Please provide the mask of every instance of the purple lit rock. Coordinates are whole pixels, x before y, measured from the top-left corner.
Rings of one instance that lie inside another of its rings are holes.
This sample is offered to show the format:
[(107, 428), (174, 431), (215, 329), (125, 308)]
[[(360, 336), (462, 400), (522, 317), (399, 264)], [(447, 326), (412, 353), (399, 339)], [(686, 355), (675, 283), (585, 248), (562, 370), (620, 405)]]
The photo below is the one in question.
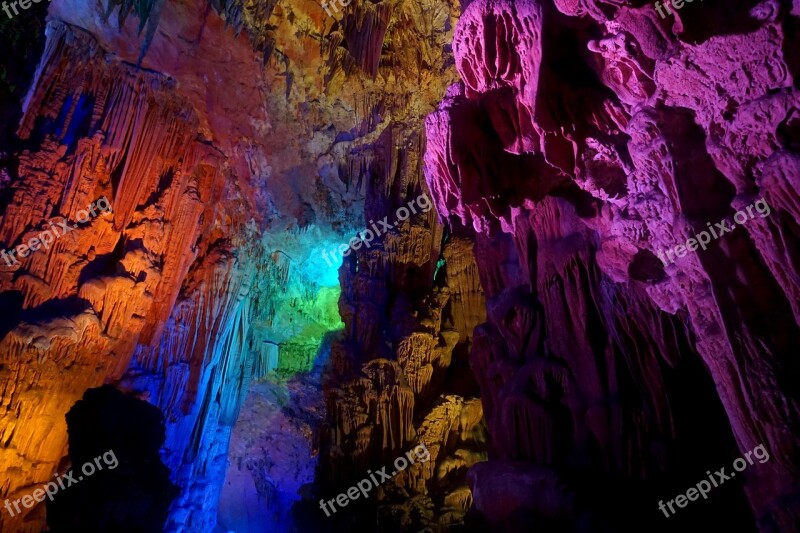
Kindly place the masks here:
[[(548, 467), (563, 478), (599, 479), (653, 508), (673, 479), (690, 479), (763, 443), (774, 459), (747, 471), (744, 489), (757, 524), (766, 529), (796, 530), (800, 511), (797, 501), (800, 406), (796, 385), (800, 372), (794, 353), (800, 342), (800, 186), (797, 20), (778, 8), (778, 2), (689, 3), (672, 19), (662, 21), (648, 4), (637, 8), (597, 2), (555, 2), (563, 16), (547, 3), (478, 1), (467, 6), (454, 34), (456, 65), (464, 82), (454, 85), (427, 123), (426, 177), (442, 218), (473, 226), (477, 233), (475, 255), (487, 301), (487, 322), (476, 328), (471, 361), (479, 381), (495, 457)], [(771, 213), (756, 214), (703, 249), (664, 264), (656, 256), (764, 198)], [(472, 468), (476, 507), (488, 521), (505, 516), (495, 500), (480, 491), (501, 471), (482, 465)], [(594, 521), (620, 525), (605, 513), (600, 486), (586, 482), (574, 490), (597, 503), (588, 507)], [(644, 509), (624, 515), (637, 525), (659, 519)], [(717, 498), (730, 508), (741, 508), (732, 492)], [(718, 428), (712, 438), (701, 437), (703, 426)], [(519, 503), (533, 513), (538, 502)], [(501, 527), (515, 528), (507, 516)]]

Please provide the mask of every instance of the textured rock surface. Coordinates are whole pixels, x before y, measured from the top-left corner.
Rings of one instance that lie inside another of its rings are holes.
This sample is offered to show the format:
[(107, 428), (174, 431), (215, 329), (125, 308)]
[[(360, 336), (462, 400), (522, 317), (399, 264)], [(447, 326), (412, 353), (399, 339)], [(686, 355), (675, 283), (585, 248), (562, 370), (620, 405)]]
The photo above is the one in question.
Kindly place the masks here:
[[(34, 253), (17, 266), (1, 265), (0, 288), (13, 316), (0, 346), (2, 360), (4, 446), (0, 458), (5, 476), (3, 497), (20, 497), (53, 474), (66, 452), (65, 413), (87, 388), (110, 382), (161, 407), (168, 423), (164, 457), (181, 492), (173, 507), (168, 529), (210, 530), (215, 519), (218, 493), (224, 476), (229, 435), (252, 374), (280, 366), (282, 353), (274, 357), (264, 339), (272, 338), (273, 318), (279, 308), (284, 320), (303, 319), (293, 291), (281, 294), (296, 273), (261, 235), (267, 224), (277, 233), (297, 234), (303, 201), (299, 194), (320, 189), (279, 179), (268, 192), (264, 153), (252, 146), (271, 146), (262, 97), (267, 78), (248, 38), (235, 36), (218, 16), (189, 2), (167, 4), (142, 68), (133, 67), (139, 49), (135, 21), (130, 20), (119, 30), (100, 22), (92, 6), (68, 2), (53, 5), (46, 49), (25, 103), (25, 112), (18, 133), (27, 147), (3, 169), (9, 180), (0, 228), (2, 246), (20, 245), (52, 222), (74, 223), (76, 210), (105, 194), (114, 208), (59, 239), (51, 249)], [(45, 510), (39, 505), (12, 524), (3, 515), (3, 530), (39, 531)], [(341, 188), (313, 201), (313, 208), (332, 211), (347, 220)], [(332, 217), (324, 216), (323, 225), (307, 231), (320, 240), (333, 238)], [(313, 282), (304, 284), (305, 299), (316, 299), (320, 286)], [(318, 173), (297, 173), (313, 183)], [(318, 250), (305, 250), (319, 264)], [(277, 209), (271, 195), (280, 196)]]
[(228, 457), (231, 464), (221, 493), (219, 524), (225, 531), (289, 531), (292, 526), (291, 508), (294, 502), (300, 499), (302, 486), (313, 482), (319, 451), (319, 431), (325, 417), (324, 398), (319, 386), (321, 365), (308, 375), (299, 375), (285, 382), (269, 380), (252, 384), (231, 439)]
[[(187, 100), (176, 93), (174, 82), (162, 75), (134, 68), (106, 53), (92, 36), (55, 20), (48, 25), (48, 43), (27, 99), (19, 134), (32, 148), (19, 155), (11, 196), (0, 225), (3, 244), (16, 245), (38, 234), (50, 222), (75, 223), (75, 212), (105, 194), (114, 208), (58, 239), (51, 249), (34, 253), (17, 265), (2, 268), (1, 289), (19, 295), (20, 321), (2, 341), (6, 444), (1, 459), (8, 476), (7, 495), (13, 496), (50, 477), (66, 451), (64, 412), (90, 387), (111, 381), (146, 397), (168, 413), (167, 449), (178, 457), (168, 463), (174, 467), (196, 452), (202, 438), (216, 441), (215, 431), (202, 431), (207, 419), (214, 428), (222, 417), (234, 421), (238, 396), (226, 394), (227, 405), (216, 405), (210, 414), (202, 399), (224, 383), (239, 384), (246, 373), (241, 362), (227, 361), (225, 352), (246, 355), (243, 332), (235, 326), (246, 316), (248, 280), (235, 259), (231, 242), (220, 241), (221, 234), (234, 234), (230, 214), (237, 206), (238, 186), (226, 184), (221, 154), (198, 137), (199, 119)], [(195, 477), (191, 461), (186, 472), (173, 472), (181, 487)], [(206, 366), (209, 359), (226, 363), (219, 371)], [(41, 518), (42, 506), (31, 511)]]
[[(395, 227), (345, 257), (340, 272), (342, 291), (340, 310), (345, 326), (345, 340), (334, 344), (329, 369), (324, 377), (330, 428), (323, 435), (319, 497), (333, 497), (367, 475), (366, 471), (386, 466), (422, 441), (431, 452), (430, 461), (413, 466), (377, 490), (377, 504), (358, 504), (359, 511), (323, 517), (315, 501), (308, 509), (323, 520), (316, 527), (341, 529), (374, 527), (410, 529), (447, 527), (461, 522), (472, 501), (466, 483), (466, 468), (483, 459), (486, 439), (480, 403), (472, 399), (478, 392), (467, 362), (473, 327), (483, 319), (483, 298), (471, 253), (472, 242), (444, 230), (425, 201), (430, 194), (422, 181), (422, 154), (425, 144), (421, 121), (440, 97), (453, 73), (449, 28), (458, 12), (444, 3), (422, 7), (410, 2), (389, 4), (358, 3), (344, 16), (341, 39), (336, 32), (331, 35), (338, 47), (331, 54), (333, 76), (347, 86), (360, 79), (367, 86), (369, 120), (362, 145), (349, 156), (365, 191), (365, 214), (361, 229), (373, 227), (374, 221), (385, 220)], [(376, 66), (374, 53), (362, 48), (380, 45), (372, 33), (382, 31), (385, 9), (394, 9), (383, 39), (383, 60)], [(408, 220), (398, 222), (397, 210), (417, 201)], [(371, 94), (376, 82), (368, 77), (376, 72), (386, 94)]]
[[(0, 268), (0, 293), (12, 312), (0, 345), (4, 409), (0, 466), (8, 475), (1, 496), (19, 498), (59, 469), (66, 450), (65, 413), (87, 388), (110, 383), (161, 408), (167, 424), (163, 456), (181, 493), (172, 506), (166, 530), (211, 530), (227, 462), (228, 442), (251, 377), (309, 369), (323, 334), (342, 325), (330, 311), (338, 293), (337, 263), (326, 267), (322, 254), (426, 191), (421, 183), (422, 121), (455, 78), (450, 42), (458, 8), (446, 3), (423, 7), (413, 2), (359, 3), (335, 18), (326, 17), (317, 2), (210, 5), (194, 0), (158, 3), (147, 20), (121, 16), (119, 5), (140, 15), (150, 4), (111, 3), (107, 21), (97, 6), (71, 0), (57, 0), (51, 5), (46, 47), (27, 96), (18, 133), (24, 147), (3, 163), (4, 202), (0, 227), (0, 245), (11, 247), (27, 241), (51, 222), (73, 224), (76, 210), (105, 194), (113, 208), (16, 265)], [(479, 406), (463, 397), (478, 393), (466, 361), (472, 327), (483, 319), (482, 297), (468, 241), (447, 235), (428, 209), (377, 242), (358, 267), (348, 260), (342, 311), (348, 331), (329, 374), (329, 398), (340, 392), (367, 417), (357, 431), (371, 443), (367, 455), (354, 452), (351, 429), (331, 404), (332, 430), (322, 438), (303, 436), (310, 449), (324, 444), (328, 474), (382, 460), (415, 444), (418, 434), (462, 435), (422, 472), (413, 472), (414, 493), (423, 496), (437, 466), (449, 460), (456, 474), (443, 473), (436, 505), (454, 509), (457, 522), (469, 505), (465, 468), (480, 458), (484, 439)], [(372, 395), (390, 395), (398, 404), (374, 407), (356, 389), (361, 367), (373, 378)], [(44, 506), (37, 506), (16, 521), (0, 518), (9, 530), (36, 531), (44, 521)], [(379, 301), (391, 306), (370, 317), (365, 311)], [(254, 484), (265, 487), (273, 473), (263, 471)], [(382, 380), (387, 371), (397, 379), (390, 392)], [(394, 323), (388, 346), (378, 338)]]
[[(0, 261), (0, 436), (0, 499), (22, 497), (66, 467), (67, 428), (64, 416), (87, 389), (107, 384), (160, 408), (166, 422), (163, 458), (180, 493), (170, 508), (166, 531), (212, 531), (218, 516), (225, 527), (327, 530), (666, 530), (703, 526), (790, 532), (798, 528), (798, 345), (800, 313), (799, 5), (785, 1), (694, 2), (662, 20), (647, 2), (497, 0), (457, 3), (408, 0), (357, 1), (328, 17), (316, 0), (86, 2), (53, 0), (44, 48), (25, 100), (3, 108), (0, 126), (21, 118), (16, 137), (0, 148), (0, 248), (16, 246), (61, 222), (79, 227), (14, 265)], [(665, 520), (655, 506), (761, 442), (772, 456), (725, 485), (714, 497)], [(331, 519), (317, 505), (424, 442), (431, 460), (414, 465)], [(760, 198), (772, 209), (667, 267), (655, 256)], [(385, 218), (393, 227), (370, 243), (329, 264), (324, 256)], [(2, 531), (40, 531), (45, 521), (43, 504), (12, 520), (0, 512)], [(26, 68), (15, 61), (2, 71), (0, 98), (20, 99)], [(76, 212), (103, 195), (114, 209), (78, 224)], [(424, 195), (434, 199), (436, 211), (421, 207), (397, 225), (397, 210)]]
[[(661, 20), (649, 4), (635, 7), (599, 2), (513, 2), (492, 0), (471, 2), (458, 24), (454, 40), (455, 63), (463, 82), (451, 86), (438, 111), (427, 119), (426, 176), (442, 217), (472, 226), (477, 233), (476, 258), (487, 300), (487, 322), (476, 328), (471, 359), (481, 390), (495, 460), (470, 470), (476, 510), (496, 530), (518, 530), (526, 521), (594, 528), (648, 523), (659, 529), (668, 525), (655, 505), (689, 486), (704, 470), (726, 463), (763, 442), (774, 459), (747, 470), (744, 488), (756, 522), (764, 530), (795, 530), (798, 525), (798, 366), (794, 355), (798, 345), (797, 187), (800, 171), (797, 146), (797, 19), (786, 2), (688, 3), (675, 19)], [(666, 267), (656, 256), (763, 197), (772, 209)], [(754, 523), (730, 491), (718, 500), (732, 508), (723, 520)], [(509, 488), (508, 498), (488, 488), (507, 485), (512, 478), (541, 492), (535, 498)], [(670, 528), (683, 519), (713, 523), (703, 508), (671, 519)], [(617, 488), (623, 502), (604, 497), (602, 486)]]

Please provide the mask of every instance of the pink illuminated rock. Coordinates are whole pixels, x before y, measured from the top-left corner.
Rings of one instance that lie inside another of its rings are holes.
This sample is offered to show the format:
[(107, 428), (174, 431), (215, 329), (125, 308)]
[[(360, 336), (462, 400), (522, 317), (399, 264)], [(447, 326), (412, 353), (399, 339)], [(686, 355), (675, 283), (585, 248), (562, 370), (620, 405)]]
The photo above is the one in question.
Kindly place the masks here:
[[(571, 479), (608, 475), (647, 506), (657, 504), (632, 486), (669, 475), (690, 477), (763, 443), (776, 459), (748, 471), (744, 489), (757, 523), (765, 530), (798, 528), (797, 500), (800, 400), (793, 384), (800, 376), (793, 354), (800, 340), (798, 247), (798, 148), (797, 23), (770, 1), (756, 6), (688, 3), (672, 21), (662, 21), (648, 4), (636, 8), (599, 2), (555, 2), (564, 19), (545, 3), (470, 2), (455, 32), (454, 49), (462, 82), (451, 87), (437, 110), (427, 118), (426, 177), (442, 217), (454, 225), (469, 224), (477, 231), (476, 259), (487, 301), (487, 322), (477, 327), (471, 360), (478, 379), (496, 457), (548, 468)], [(484, 464), (472, 470), (476, 507), (499, 530), (514, 530), (514, 516), (480, 487), (501, 484), (501, 474)], [(695, 251), (685, 250), (688, 239), (764, 198), (770, 208)], [(534, 521), (567, 506), (566, 494), (553, 491), (553, 505), (519, 500), (516, 510)], [(698, 449), (692, 426), (700, 418), (721, 428), (705, 452)], [(658, 519), (644, 511), (628, 517), (632, 524)], [(610, 525), (594, 504), (581, 509)], [(662, 262), (657, 256), (682, 244), (684, 249)], [(505, 161), (512, 156), (535, 164), (510, 167)], [(696, 384), (690, 391), (678, 384), (687, 379)], [(713, 399), (694, 410), (700, 396)]]

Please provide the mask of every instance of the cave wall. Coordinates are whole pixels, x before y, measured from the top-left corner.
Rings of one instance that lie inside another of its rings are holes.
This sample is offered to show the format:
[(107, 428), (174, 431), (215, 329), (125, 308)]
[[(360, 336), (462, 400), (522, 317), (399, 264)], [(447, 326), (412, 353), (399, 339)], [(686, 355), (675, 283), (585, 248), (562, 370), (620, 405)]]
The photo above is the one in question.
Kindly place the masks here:
[[(412, 2), (363, 3), (329, 19), (316, 2), (217, 4), (190, 0), (160, 3), (148, 16), (129, 4), (90, 5), (73, 0), (56, 0), (50, 5), (45, 48), (22, 107), (17, 150), (3, 161), (4, 191), (0, 244), (8, 248), (26, 241), (52, 222), (73, 224), (76, 210), (104, 195), (114, 207), (14, 266), (0, 265), (0, 291), (12, 314), (0, 347), (4, 396), (2, 470), (9, 473), (1, 496), (17, 498), (67, 467), (65, 414), (87, 389), (109, 383), (162, 409), (167, 435), (162, 455), (180, 492), (172, 505), (165, 530), (210, 530), (214, 525), (232, 430), (251, 380), (278, 371), (307, 370), (324, 330), (340, 326), (313, 311), (317, 301), (326, 307), (339, 281), (338, 263), (326, 268), (321, 255), (413, 198), (428, 193), (421, 180), (422, 120), (456, 78), (450, 41), (459, 8), (449, 3), (425, 7)], [(354, 404), (370, 403), (352, 386), (362, 378), (390, 368), (402, 384), (394, 389), (409, 401), (400, 410), (370, 408), (358, 431), (375, 430), (367, 455), (358, 452), (348, 418), (330, 404), (330, 436), (306, 438), (311, 449), (325, 444), (328, 473), (381, 460), (423, 439), (442, 448), (423, 471), (397, 481), (427, 499), (426, 482), (441, 477), (437, 505), (461, 519), (470, 502), (465, 468), (483, 456), (485, 433), (467, 358), (472, 327), (483, 319), (483, 302), (468, 238), (447, 235), (428, 207), (361, 257), (362, 272), (348, 259), (342, 269), (347, 341), (336, 346), (329, 399), (342, 392)], [(2, 516), (4, 530), (37, 531), (45, 521), (43, 504), (11, 520)], [(370, 319), (363, 305), (380, 293), (395, 307)], [(380, 436), (391, 419), (401, 432), (384, 453)], [(375, 342), (396, 321), (388, 351)], [(255, 485), (268, 488), (269, 471)], [(459, 385), (444, 387), (452, 374)]]
[[(320, 460), (312, 497), (297, 504), (295, 514), (302, 527), (329, 530), (372, 529), (446, 528), (461, 523), (472, 502), (466, 479), (467, 467), (485, 458), (486, 438), (477, 386), (468, 364), (473, 327), (484, 319), (482, 292), (471, 251), (474, 243), (468, 235), (446, 230), (427, 201), (431, 194), (423, 180), (422, 159), (426, 143), (423, 120), (456, 77), (450, 41), (459, 10), (455, 3), (420, 4), (412, 2), (351, 3), (329, 30), (325, 47), (328, 93), (358, 87), (353, 110), (357, 121), (337, 136), (344, 150), (331, 153), (333, 161), (363, 197), (363, 213), (342, 242), (368, 229), (381, 231), (368, 246), (363, 245), (346, 254), (338, 271), (342, 292), (338, 307), (344, 323), (344, 338), (333, 343), (329, 362), (321, 376), (328, 416), (320, 431)], [(318, 502), (341, 494), (372, 469), (382, 468), (422, 442), (432, 452), (430, 461), (413, 466), (378, 489), (370, 503), (358, 502), (331, 516), (323, 515)], [(407, 221), (398, 222), (397, 211), (415, 201)], [(377, 221), (386, 221), (394, 227), (387, 231)]]
[[(649, 5), (627, 6), (609, 2), (517, 2), (493, 0), (471, 2), (462, 15), (453, 42), (460, 82), (450, 87), (437, 112), (427, 118), (426, 178), (443, 220), (472, 227), (476, 235), (475, 257), (487, 299), (487, 321), (475, 329), (471, 362), (479, 382), (491, 440), (490, 460), (469, 470), (476, 511), (496, 530), (517, 531), (525, 522), (601, 528), (647, 523), (659, 531), (694, 519), (711, 525), (708, 512), (666, 519), (656, 507), (705, 470), (726, 463), (763, 442), (773, 459), (746, 471), (743, 486), (749, 505), (740, 505), (734, 490), (720, 498), (732, 510), (720, 519), (733, 525), (754, 524), (767, 532), (797, 528), (798, 367), (794, 355), (798, 342), (797, 190), (800, 166), (797, 149), (797, 2), (698, 2), (662, 20)], [(656, 256), (763, 198), (770, 208), (697, 251), (665, 263)], [(620, 498), (603, 497), (603, 486), (620, 490)]]
[[(43, 55), (20, 111), (17, 148), (0, 158), (0, 246), (18, 246), (52, 223), (75, 223), (75, 211), (104, 195), (113, 207), (16, 265), (0, 264), (0, 300), (9, 307), (0, 348), (3, 400), (0, 498), (18, 498), (66, 467), (66, 411), (90, 388), (109, 383), (162, 409), (167, 426), (163, 456), (181, 493), (171, 508), (167, 531), (213, 527), (232, 431), (251, 380), (275, 372), (308, 371), (324, 332), (341, 325), (316, 313), (340, 286), (343, 330), (318, 378), (328, 417), (315, 434), (302, 418), (282, 413), (298, 449), (320, 450), (317, 478), (294, 511), (312, 528), (452, 529), (466, 522), (495, 530), (540, 527), (666, 527), (654, 503), (683, 489), (689, 479), (763, 442), (772, 460), (749, 470), (718, 498), (733, 511), (711, 518), (700, 509), (675, 519), (732, 527), (756, 521), (764, 531), (796, 527), (798, 365), (792, 357), (798, 343), (798, 110), (797, 1), (696, 2), (664, 20), (649, 6), (600, 1), (484, 1), (427, 3), (398, 0), (354, 3), (331, 17), (316, 3), (163, 1), (146, 17), (123, 2), (99, 7), (75, 0), (53, 0)], [(422, 441), (431, 452), (431, 461), (414, 466), (377, 490), (375, 501), (329, 519), (318, 509), (317, 498), (334, 496)], [(665, 266), (656, 255), (762, 197), (772, 210), (710, 243), (709, 248)], [(422, 194), (436, 203), (331, 266), (321, 256)], [(4, 531), (39, 531), (45, 510), (39, 505), (14, 521), (0, 518)], [(261, 467), (252, 479), (262, 498), (281, 474)], [(234, 453), (249, 454), (249, 443), (270, 440), (252, 423)], [(268, 464), (270, 451), (253, 461)]]
[[(58, 1), (51, 6), (45, 49), (25, 100), (18, 133), (20, 150), (3, 162), (8, 180), (0, 226), (4, 248), (18, 245), (53, 223), (76, 224), (75, 212), (103, 195), (113, 207), (14, 266), (2, 265), (0, 285), (5, 301), (10, 302), (8, 331), (0, 346), (4, 395), (2, 469), (5, 473), (3, 497), (18, 498), (67, 467), (65, 414), (86, 389), (107, 383), (159, 406), (167, 421), (163, 456), (181, 493), (172, 506), (166, 530), (210, 530), (215, 522), (218, 493), (225, 474), (229, 436), (252, 375), (264, 366), (268, 355), (260, 340), (269, 333), (253, 334), (255, 321), (268, 319), (282, 303), (269, 298), (283, 289), (286, 271), (261, 239), (266, 217), (282, 217), (289, 226), (301, 201), (278, 182), (271, 194), (281, 195), (280, 211), (263, 207), (272, 200), (262, 189), (265, 177), (257, 163), (266, 157), (252, 146), (278, 145), (264, 141), (266, 114), (261, 98), (269, 77), (248, 36), (238, 34), (205, 3), (177, 2), (164, 5), (157, 33), (139, 35), (135, 16), (122, 23), (117, 10), (107, 22), (93, 4)], [(3, 531), (39, 531), (44, 523), (43, 503), (17, 516), (0, 518)], [(141, 65), (137, 64), (146, 39), (150, 43)], [(335, 209), (336, 195), (326, 208)]]
[[(174, 78), (135, 66), (106, 52), (94, 36), (61, 20), (48, 22), (46, 47), (24, 105), (18, 136), (28, 143), (13, 168), (12, 192), (2, 218), (2, 241), (8, 247), (24, 242), (54, 222), (76, 227), (48, 249), (31, 254), (19, 264), (3, 267), (2, 290), (18, 295), (19, 321), (2, 341), (5, 416), (3, 466), (8, 475), (3, 494), (16, 498), (60, 469), (66, 451), (65, 412), (88, 388), (110, 382), (159, 406), (169, 418), (166, 454), (183, 499), (195, 500), (215, 484), (197, 473), (214, 461), (224, 463), (228, 428), (232, 425), (250, 368), (244, 344), (248, 326), (248, 275), (231, 241), (242, 222), (230, 220), (244, 205), (241, 191), (231, 182), (225, 156), (202, 138), (201, 119), (189, 101), (177, 92)], [(38, 531), (43, 519), (43, 504), (5, 525), (9, 530)], [(113, 209), (78, 225), (75, 212), (104, 196)], [(209, 401), (222, 392), (224, 402)]]
[[(422, 442), (431, 453), (430, 461), (411, 466), (377, 491), (377, 508), (333, 517), (325, 527), (375, 527), (405, 530), (427, 527), (444, 528), (462, 523), (472, 501), (466, 482), (466, 469), (485, 458), (486, 436), (478, 390), (468, 363), (473, 328), (483, 319), (483, 296), (472, 256), (473, 240), (445, 232), (430, 206), (408, 220), (346, 258), (340, 270), (343, 291), (340, 303), (346, 338), (333, 346), (331, 371), (324, 377), (330, 429), (323, 436), (324, 455), (319, 496), (331, 498), (364, 477), (367, 471), (392, 464), (395, 459)], [(376, 157), (368, 174), (372, 190), (368, 191), (366, 220), (380, 220), (428, 192), (422, 180), (420, 132), (413, 130), (398, 141), (394, 130), (382, 157)]]

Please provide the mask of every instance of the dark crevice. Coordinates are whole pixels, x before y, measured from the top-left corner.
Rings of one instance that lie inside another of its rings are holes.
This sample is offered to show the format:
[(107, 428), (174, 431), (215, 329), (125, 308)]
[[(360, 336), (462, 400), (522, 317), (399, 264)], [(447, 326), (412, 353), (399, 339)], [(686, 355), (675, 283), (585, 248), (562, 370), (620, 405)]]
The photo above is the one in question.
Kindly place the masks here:
[(69, 458), (73, 475), (77, 482), (66, 490), (58, 491), (52, 501), (46, 501), (48, 525), (52, 533), (90, 532), (149, 533), (162, 531), (171, 501), (179, 494), (179, 489), (169, 480), (170, 470), (161, 462), (160, 449), (165, 439), (164, 416), (158, 408), (142, 400), (126, 395), (108, 384), (98, 388), (87, 390), (66, 415), (69, 438)]

